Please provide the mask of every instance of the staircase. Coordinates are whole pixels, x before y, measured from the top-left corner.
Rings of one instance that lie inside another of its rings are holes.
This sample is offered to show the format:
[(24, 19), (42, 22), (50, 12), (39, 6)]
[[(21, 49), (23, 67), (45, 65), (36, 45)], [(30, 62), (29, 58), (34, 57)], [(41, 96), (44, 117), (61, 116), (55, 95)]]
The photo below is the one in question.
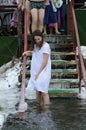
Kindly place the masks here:
[[(44, 35), (44, 40), (48, 42), (50, 44), (51, 50), (51, 57), (52, 67), (51, 80), (49, 89), (49, 93), (50, 97), (76, 97), (79, 91), (79, 82), (78, 77), (77, 64), (75, 58), (75, 54), (73, 45), (72, 41), (72, 37), (69, 35)], [(28, 62), (30, 63), (30, 59), (27, 63), (26, 76), (26, 77), (30, 77), (30, 71), (29, 73), (30, 65), (28, 67)]]
[(79, 87), (78, 89), (79, 84), (78, 75), (77, 64), (75, 58), (74, 45), (73, 47), (72, 37), (69, 35), (45, 35), (44, 37), (45, 41), (46, 41), (50, 44), (51, 50), (52, 67), (51, 82), (50, 81), (49, 95), (52, 97), (76, 97), (78, 92), (79, 92)]

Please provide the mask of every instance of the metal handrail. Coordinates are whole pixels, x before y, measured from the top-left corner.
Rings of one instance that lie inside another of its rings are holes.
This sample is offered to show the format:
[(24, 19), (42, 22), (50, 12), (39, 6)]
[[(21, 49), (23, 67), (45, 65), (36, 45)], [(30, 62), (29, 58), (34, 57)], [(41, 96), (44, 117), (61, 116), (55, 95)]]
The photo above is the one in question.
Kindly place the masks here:
[[(86, 71), (83, 59), (80, 45), (80, 40), (78, 30), (77, 21), (76, 23), (76, 18), (74, 10), (72, 3), (73, 2), (68, 3), (70, 4), (70, 8), (72, 12), (72, 14), (74, 25), (75, 33), (77, 46), (78, 48), (78, 52), (80, 63), (81, 70), (82, 74), (82, 77), (84, 81), (84, 83), (86, 88)], [(80, 90), (80, 92), (81, 92), (81, 91)]]
[[(19, 116), (22, 116), (25, 111), (25, 80), (26, 66), (26, 59), (27, 61), (25, 54), (23, 57), (22, 71), (22, 78), (21, 91), (20, 99), (19, 110)], [(28, 13), (26, 9), (24, 11), (24, 51), (26, 51), (28, 46), (27, 41), (27, 13)]]

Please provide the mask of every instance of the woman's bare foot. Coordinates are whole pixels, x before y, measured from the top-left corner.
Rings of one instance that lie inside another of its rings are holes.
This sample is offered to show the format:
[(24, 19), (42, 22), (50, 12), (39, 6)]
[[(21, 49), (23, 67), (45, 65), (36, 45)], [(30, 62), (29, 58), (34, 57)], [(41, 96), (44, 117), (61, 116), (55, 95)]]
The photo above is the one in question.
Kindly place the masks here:
[(28, 37), (30, 35), (30, 31), (28, 29), (27, 33)]
[(58, 34), (58, 35), (62, 33), (58, 31), (59, 32), (54, 33), (57, 34)]
[(43, 32), (44, 35), (48, 34), (46, 33), (48, 32)]
[(51, 4), (49, 2), (45, 2), (44, 5), (47, 6)]

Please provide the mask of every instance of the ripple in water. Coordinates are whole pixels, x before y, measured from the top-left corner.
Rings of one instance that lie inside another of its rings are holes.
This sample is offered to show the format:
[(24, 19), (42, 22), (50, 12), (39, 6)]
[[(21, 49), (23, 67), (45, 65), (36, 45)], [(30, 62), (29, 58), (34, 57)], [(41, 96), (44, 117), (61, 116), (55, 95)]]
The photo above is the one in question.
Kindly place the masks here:
[(86, 101), (75, 99), (51, 99), (51, 104), (49, 110), (47, 111), (42, 110), (42, 108), (39, 112), (36, 106), (36, 102), (34, 101), (28, 101), (28, 110), (24, 113), (23, 118), (20, 119), (18, 116), (18, 114), (12, 115), (12, 114), (8, 116), (6, 123), (5, 122), (2, 130), (86, 130)]
[(28, 104), (28, 108), (26, 112), (24, 114), (22, 118), (19, 118), (18, 114), (12, 115), (11, 113), (8, 117), (6, 123), (5, 122), (2, 130), (50, 130), (54, 129), (52, 130), (57, 130), (55, 124), (55, 123), (52, 119), (51, 111), (49, 110), (45, 111), (41, 109), (42, 110), (38, 110), (36, 106), (36, 103), (34, 102), (29, 102)]

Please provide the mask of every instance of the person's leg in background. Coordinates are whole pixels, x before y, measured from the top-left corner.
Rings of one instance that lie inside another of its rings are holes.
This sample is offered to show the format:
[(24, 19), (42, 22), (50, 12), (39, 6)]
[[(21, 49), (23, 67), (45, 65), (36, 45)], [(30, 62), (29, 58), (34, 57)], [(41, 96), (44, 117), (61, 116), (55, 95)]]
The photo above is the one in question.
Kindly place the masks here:
[(39, 9), (38, 12), (38, 28), (42, 33), (43, 29), (43, 25), (44, 15), (44, 9)]
[(27, 0), (26, 2), (26, 6), (27, 16), (27, 33), (29, 36), (30, 32), (30, 1)]
[(66, 16), (65, 18), (66, 14), (66, 4), (63, 4), (61, 8), (60, 7), (60, 12), (61, 22), (60, 31), (63, 35), (65, 33), (66, 25)]
[(32, 29), (31, 27), (32, 31), (33, 33), (37, 28), (38, 21), (37, 23), (38, 19), (38, 12), (36, 8), (33, 8), (31, 11), (32, 23)]

